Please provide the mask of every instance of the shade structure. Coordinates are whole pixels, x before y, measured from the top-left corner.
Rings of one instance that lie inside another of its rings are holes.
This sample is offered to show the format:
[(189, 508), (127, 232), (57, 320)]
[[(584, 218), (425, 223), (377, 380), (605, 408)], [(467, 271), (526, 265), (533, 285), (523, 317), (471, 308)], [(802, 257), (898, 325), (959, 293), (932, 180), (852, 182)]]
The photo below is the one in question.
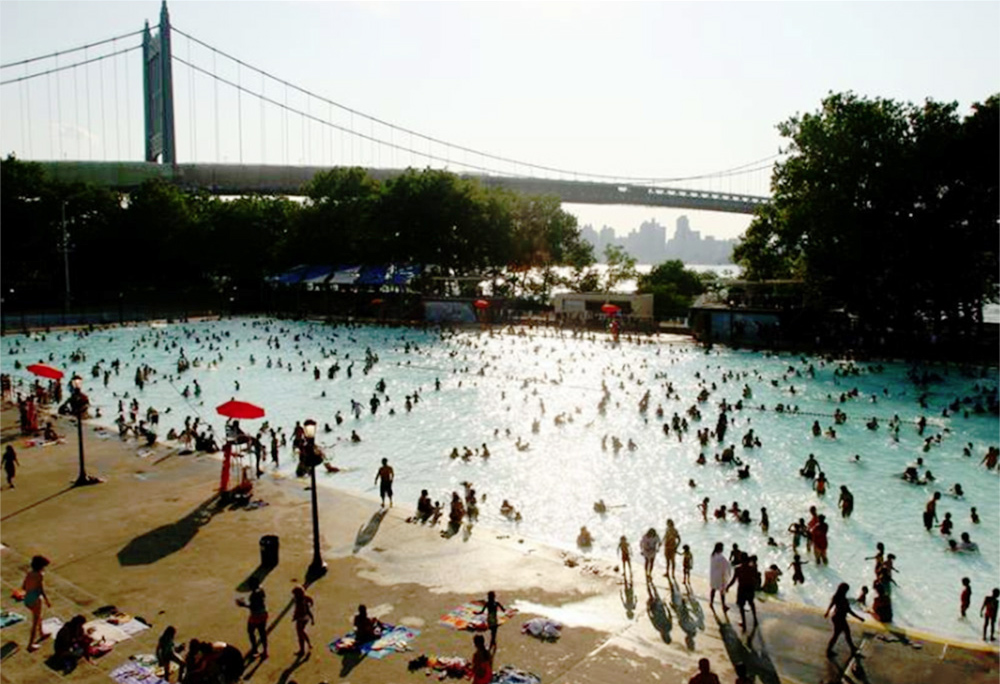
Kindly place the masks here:
[(381, 298), (376, 298), (371, 300), (371, 304), (374, 305), (380, 305), (384, 303), (384, 300)]
[(63, 371), (44, 363), (36, 363), (27, 366), (26, 369), (27, 370), (35, 375), (56, 380), (61, 379), (64, 375)]
[(217, 413), (223, 416), (236, 419), (254, 419), (264, 417), (265, 411), (263, 408), (247, 402), (235, 400), (230, 400), (221, 405), (216, 408)]
[(606, 303), (601, 306), (601, 311), (607, 314), (612, 314), (616, 313), (620, 311), (620, 307), (616, 305), (610, 303)]
[(483, 299), (479, 299), (474, 302), (474, 306), (479, 309), (485, 309), (489, 307), (489, 302)]

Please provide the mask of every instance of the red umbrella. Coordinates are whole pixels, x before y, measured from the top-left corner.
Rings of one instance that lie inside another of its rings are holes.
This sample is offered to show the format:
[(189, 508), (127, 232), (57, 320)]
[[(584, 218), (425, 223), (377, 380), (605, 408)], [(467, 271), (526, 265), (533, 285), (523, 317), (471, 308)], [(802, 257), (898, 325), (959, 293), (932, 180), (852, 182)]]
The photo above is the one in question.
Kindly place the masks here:
[(483, 299), (479, 299), (474, 302), (474, 306), (479, 309), (485, 309), (489, 307), (489, 302)]
[(36, 375), (47, 378), (59, 380), (64, 376), (63, 371), (44, 363), (37, 363), (26, 366), (26, 370)]
[(223, 416), (236, 419), (254, 419), (263, 417), (265, 414), (265, 409), (247, 402), (232, 399), (217, 407), (216, 409), (217, 413)]
[(376, 298), (371, 300), (371, 304), (374, 305), (380, 305), (384, 303), (384, 300), (380, 298)]
[(602, 312), (610, 315), (616, 313), (620, 311), (620, 307), (616, 305), (609, 303), (605, 303), (601, 308)]

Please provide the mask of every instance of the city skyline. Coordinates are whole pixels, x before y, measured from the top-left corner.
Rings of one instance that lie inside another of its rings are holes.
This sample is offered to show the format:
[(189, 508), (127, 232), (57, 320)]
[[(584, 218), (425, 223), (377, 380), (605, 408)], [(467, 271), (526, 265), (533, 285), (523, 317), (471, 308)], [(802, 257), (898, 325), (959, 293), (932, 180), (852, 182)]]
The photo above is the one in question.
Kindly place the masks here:
[(598, 261), (602, 261), (605, 247), (610, 244), (621, 247), (640, 264), (655, 265), (674, 258), (688, 264), (711, 265), (731, 264), (732, 251), (738, 242), (737, 238), (719, 239), (711, 235), (702, 236), (701, 231), (693, 229), (689, 217), (682, 214), (676, 218), (675, 226), (668, 237), (668, 228), (657, 221), (655, 217), (645, 220), (636, 228), (625, 233), (605, 224), (598, 230), (591, 223), (581, 226), (581, 237), (594, 247), (594, 254)]

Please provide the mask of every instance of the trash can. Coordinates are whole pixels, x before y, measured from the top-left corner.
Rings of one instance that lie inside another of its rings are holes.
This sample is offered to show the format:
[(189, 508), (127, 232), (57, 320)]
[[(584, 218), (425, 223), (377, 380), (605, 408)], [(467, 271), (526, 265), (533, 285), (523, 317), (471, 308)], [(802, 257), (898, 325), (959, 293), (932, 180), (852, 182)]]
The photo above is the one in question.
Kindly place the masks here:
[(260, 538), (260, 553), (262, 566), (272, 568), (278, 566), (279, 556), (279, 537), (276, 535), (265, 535)]

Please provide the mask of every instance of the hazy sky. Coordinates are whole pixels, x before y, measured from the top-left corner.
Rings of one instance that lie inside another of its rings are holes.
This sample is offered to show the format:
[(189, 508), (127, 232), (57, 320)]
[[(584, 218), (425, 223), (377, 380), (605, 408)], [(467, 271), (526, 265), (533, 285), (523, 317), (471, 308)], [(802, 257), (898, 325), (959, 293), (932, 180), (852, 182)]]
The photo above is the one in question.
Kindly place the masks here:
[[(927, 97), (968, 105), (1000, 90), (1000, 2), (773, 2), (525, 3), (503, 2), (270, 2), (172, 0), (173, 55), (309, 115), (417, 152), (405, 152), (366, 141), (261, 101), (174, 62), (178, 154), (181, 161), (398, 166), (476, 165), (521, 174), (526, 169), (436, 145), (305, 96), (186, 39), (178, 30), (334, 102), (410, 130), (482, 152), (570, 171), (634, 177), (676, 178), (711, 173), (774, 157), (782, 143), (774, 125), (796, 113), (815, 110), (830, 90), (918, 102)], [(140, 51), (0, 88), (0, 151), (31, 159), (143, 159)], [(158, 22), (160, 1), (62, 2), (1, 0), (0, 5), (0, 62), (6, 64), (124, 34)], [(677, 215), (688, 213), (694, 228), (723, 237), (737, 236), (750, 220), (745, 216), (657, 209), (566, 205), (584, 223), (613, 225), (621, 235), (652, 216), (672, 230)], [(674, 184), (766, 195), (768, 169), (744, 176)], [(138, 35), (107, 45), (59, 57), (58, 66), (140, 44)], [(2, 69), (4, 81), (57, 66), (55, 59)]]

